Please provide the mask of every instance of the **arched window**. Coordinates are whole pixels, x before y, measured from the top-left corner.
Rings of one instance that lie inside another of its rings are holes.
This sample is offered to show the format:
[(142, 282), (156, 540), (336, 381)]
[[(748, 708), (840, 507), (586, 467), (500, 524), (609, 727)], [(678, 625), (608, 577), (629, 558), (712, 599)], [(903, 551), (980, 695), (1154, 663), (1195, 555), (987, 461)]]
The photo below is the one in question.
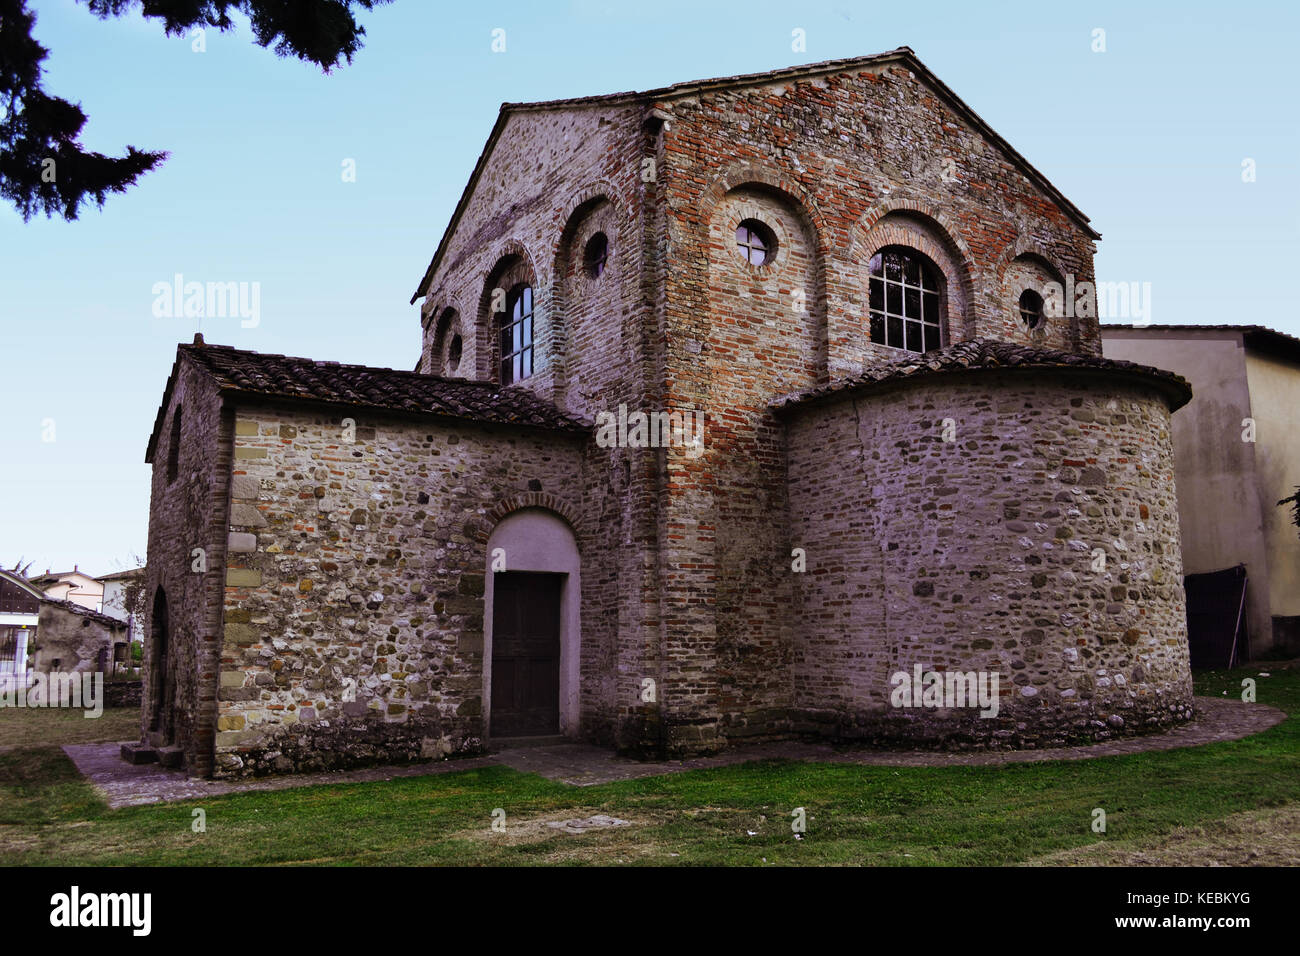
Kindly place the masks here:
[(178, 403), (174, 409), (170, 433), (167, 464), (167, 483), (174, 481), (178, 473), (182, 425), (182, 406)]
[(463, 351), (463, 344), (459, 315), (454, 308), (449, 307), (443, 310), (436, 323), (431, 355), (432, 372), (437, 375), (450, 377), (458, 373)]
[(508, 385), (531, 376), (534, 369), (534, 300), (532, 287), (526, 284), (520, 284), (513, 287), (507, 295), (506, 310), (500, 319), (500, 384)]
[(871, 342), (919, 353), (939, 348), (941, 344), (941, 324), (942, 274), (930, 260), (915, 250), (903, 247), (887, 247), (876, 254), (870, 261), (869, 296)]

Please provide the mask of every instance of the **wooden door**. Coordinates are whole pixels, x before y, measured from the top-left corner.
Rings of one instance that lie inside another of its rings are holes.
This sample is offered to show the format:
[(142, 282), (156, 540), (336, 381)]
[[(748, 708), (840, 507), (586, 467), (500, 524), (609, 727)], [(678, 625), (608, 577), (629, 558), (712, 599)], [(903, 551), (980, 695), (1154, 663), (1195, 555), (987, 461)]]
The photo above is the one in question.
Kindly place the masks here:
[(558, 734), (559, 728), (560, 599), (564, 575), (526, 572), (497, 572), (494, 577), (490, 735), (500, 737)]

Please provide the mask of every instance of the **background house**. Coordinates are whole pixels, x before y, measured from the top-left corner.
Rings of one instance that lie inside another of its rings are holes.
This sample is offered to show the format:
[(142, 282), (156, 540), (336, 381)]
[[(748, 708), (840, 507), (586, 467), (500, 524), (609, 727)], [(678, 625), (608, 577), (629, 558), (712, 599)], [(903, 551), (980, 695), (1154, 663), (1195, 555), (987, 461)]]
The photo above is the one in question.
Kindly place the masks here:
[(128, 660), (127, 626), (125, 622), (72, 602), (46, 598), (41, 602), (32, 671), (44, 673), (59, 672), (113, 671), (113, 664)]
[(112, 671), (132, 665), (130, 647), (139, 623), (129, 609), (127, 588), (145, 574), (142, 567), (95, 578), (74, 567), (73, 572), (47, 573), (30, 579), (18, 571), (0, 570), (0, 674), (28, 675), (28, 671)]
[(133, 583), (143, 581), (147, 569), (141, 567), (103, 575), (97, 579), (103, 589), (101, 605), (99, 610), (103, 613), (126, 622), (129, 642), (141, 639), (139, 628), (141, 623), (129, 607), (128, 589)]
[(1246, 579), (1245, 612), (1251, 657), (1289, 656), (1300, 651), (1300, 535), (1279, 500), (1294, 494), (1300, 475), (1300, 339), (1257, 325), (1102, 325), (1103, 352), (1106, 357), (1152, 364), (1177, 372), (1192, 383), (1194, 399), (1174, 416), (1172, 425), (1183, 556), (1190, 608), (1199, 603), (1223, 603), (1229, 596), (1204, 593), (1210, 589), (1232, 591), (1232, 574), (1213, 578), (1200, 575), (1244, 566)]
[(50, 599), (70, 601), (92, 610), (100, 610), (103, 598), (104, 587), (95, 577), (80, 571), (75, 564), (71, 572), (46, 572), (30, 579), (31, 583), (37, 587)]

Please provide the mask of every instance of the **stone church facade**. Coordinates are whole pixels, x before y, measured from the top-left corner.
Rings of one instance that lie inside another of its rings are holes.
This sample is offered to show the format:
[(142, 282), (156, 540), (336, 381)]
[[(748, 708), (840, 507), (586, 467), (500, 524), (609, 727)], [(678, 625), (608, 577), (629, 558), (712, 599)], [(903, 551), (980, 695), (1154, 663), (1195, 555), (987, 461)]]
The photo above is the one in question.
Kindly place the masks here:
[[(420, 302), (422, 353), (416, 371), (373, 369), (196, 344), (180, 346), (146, 454), (154, 469), (149, 546), (151, 614), (141, 760), (155, 753), (205, 776), (281, 772), (467, 754), (515, 737), (562, 735), (641, 755), (696, 755), (746, 740), (796, 736), (947, 747), (1035, 746), (1158, 730), (1192, 715), (1169, 417), (1191, 394), (1174, 374), (1103, 358), (1094, 308), (1050, 293), (1092, 283), (1095, 233), (1084, 215), (904, 48), (886, 54), (636, 93), (505, 106), (412, 302)], [(915, 670), (999, 674), (999, 709), (894, 707), (891, 678)], [(630, 423), (667, 412), (705, 423), (699, 445)]]

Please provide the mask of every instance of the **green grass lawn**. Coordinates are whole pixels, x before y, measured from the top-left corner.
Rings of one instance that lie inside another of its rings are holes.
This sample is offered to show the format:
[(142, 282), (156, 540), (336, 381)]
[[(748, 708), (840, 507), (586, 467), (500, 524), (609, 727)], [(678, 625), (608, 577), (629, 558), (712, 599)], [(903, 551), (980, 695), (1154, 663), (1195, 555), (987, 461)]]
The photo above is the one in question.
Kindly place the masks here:
[[(20, 865), (429, 864), (775, 864), (998, 865), (1083, 854), (1079, 862), (1124, 861), (1123, 852), (1178, 835), (1183, 847), (1197, 833), (1243, 832), (1246, 839), (1295, 839), (1293, 805), (1300, 797), (1300, 671), (1268, 665), (1198, 676), (1198, 693), (1240, 696), (1240, 678), (1270, 671), (1259, 683), (1258, 699), (1292, 715), (1276, 728), (1244, 740), (1179, 750), (1089, 760), (982, 767), (919, 768), (874, 767), (771, 761), (579, 788), (501, 767), (379, 782), (260, 792), (109, 811), (56, 746), (33, 747), (0, 753), (0, 860)], [(604, 812), (634, 825), (572, 836), (546, 827), (543, 822), (589, 815)], [(808, 830), (797, 840), (791, 829), (791, 811), (804, 807)], [(1091, 832), (1092, 812), (1099, 806), (1108, 814), (1106, 835)], [(492, 831), (492, 813), (505, 810), (506, 832)], [(193, 812), (202, 808), (207, 832), (192, 832)], [(1268, 834), (1269, 826), (1289, 826), (1289, 834)]]
[(104, 708), (99, 717), (86, 717), (82, 710), (69, 708), (6, 708), (0, 708), (0, 751), (14, 747), (48, 746), (122, 740), (139, 739), (141, 719), (139, 708)]

